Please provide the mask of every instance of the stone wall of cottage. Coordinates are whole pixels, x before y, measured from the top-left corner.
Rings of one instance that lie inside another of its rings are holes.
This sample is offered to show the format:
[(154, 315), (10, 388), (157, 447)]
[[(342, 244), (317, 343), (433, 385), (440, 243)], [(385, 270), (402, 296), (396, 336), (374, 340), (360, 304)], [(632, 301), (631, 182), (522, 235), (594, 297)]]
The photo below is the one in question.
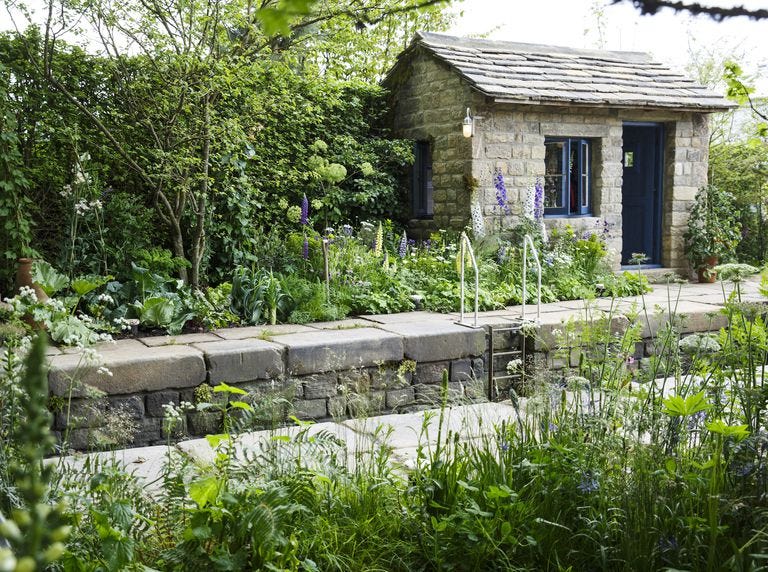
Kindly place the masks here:
[(401, 75), (391, 79), (389, 86), (393, 95), (392, 103), (393, 127), (396, 136), (417, 141), (429, 141), (432, 149), (434, 215), (432, 219), (413, 219), (408, 223), (412, 232), (425, 238), (432, 232), (442, 229), (461, 229), (467, 225), (470, 219), (469, 194), (464, 176), (471, 174), (471, 141), (462, 136), (462, 123), (467, 107), (474, 109), (485, 100), (446, 65), (435, 60), (423, 52), (418, 52), (401, 71)]
[[(567, 223), (580, 232), (602, 228), (603, 222), (607, 222), (610, 230), (608, 245), (616, 253), (612, 262), (618, 268), (622, 242), (622, 141), (623, 123), (628, 121), (661, 123), (665, 129), (665, 149), (663, 171), (662, 243), (661, 262), (664, 267), (681, 269), (686, 266), (683, 237), (688, 213), (698, 188), (706, 184), (708, 155), (708, 123), (706, 114), (681, 112), (652, 112), (603, 108), (534, 106), (530, 105), (486, 105), (476, 112), (484, 118), (478, 121), (472, 143), (472, 174), (479, 182), (479, 197), (488, 229), (501, 229), (517, 223), (522, 215), (527, 194), (531, 192), (537, 178), (544, 176), (545, 137), (578, 137), (592, 140), (592, 216), (545, 218), (549, 228)], [(497, 203), (494, 174), (497, 169), (504, 175), (510, 209), (508, 215)]]

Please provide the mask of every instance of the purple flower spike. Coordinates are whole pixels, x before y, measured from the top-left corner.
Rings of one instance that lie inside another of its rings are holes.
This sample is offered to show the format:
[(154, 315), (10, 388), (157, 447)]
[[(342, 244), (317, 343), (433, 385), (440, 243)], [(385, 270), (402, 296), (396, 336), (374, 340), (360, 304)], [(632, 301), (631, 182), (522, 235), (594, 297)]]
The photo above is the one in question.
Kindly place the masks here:
[(510, 211), (507, 201), (507, 191), (501, 170), (497, 169), (494, 175), (494, 186), (496, 190), (496, 198), (498, 206), (502, 208), (507, 215)]
[(534, 197), (534, 219), (539, 220), (543, 217), (544, 211), (544, 188), (542, 183), (540, 179), (537, 179), (534, 189), (535, 190)]
[(309, 207), (309, 202), (305, 193), (302, 199), (301, 206), (301, 210), (300, 223), (303, 225), (308, 225)]
[(309, 258), (309, 243), (307, 238), (305, 236), (303, 243), (302, 252), (302, 256), (305, 261)]
[(405, 258), (407, 251), (408, 241), (406, 233), (404, 232), (400, 241), (398, 250), (398, 254), (400, 258)]

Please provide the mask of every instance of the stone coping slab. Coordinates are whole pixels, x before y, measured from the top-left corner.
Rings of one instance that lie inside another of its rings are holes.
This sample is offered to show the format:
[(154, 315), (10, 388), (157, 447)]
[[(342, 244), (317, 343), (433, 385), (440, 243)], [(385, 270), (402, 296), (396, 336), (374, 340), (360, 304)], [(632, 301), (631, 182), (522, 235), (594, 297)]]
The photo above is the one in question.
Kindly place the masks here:
[(424, 321), (451, 321), (455, 319), (452, 314), (444, 314), (427, 311), (414, 311), (412, 312), (405, 312), (389, 314), (371, 315), (362, 316), (361, 318), (377, 324), (385, 324), (406, 323)]
[(314, 331), (312, 327), (296, 324), (277, 324), (275, 325), (264, 325), (230, 328), (226, 328), (215, 330), (214, 334), (226, 340), (239, 340), (249, 338), (255, 338), (268, 339), (276, 336), (304, 332), (310, 332)]
[(417, 362), (425, 362), (456, 359), (465, 357), (482, 355), (485, 351), (485, 330), (456, 324), (449, 321), (442, 320), (427, 322), (396, 322), (380, 326), (380, 328), (402, 337), (404, 344), (404, 356)]
[[(71, 394), (76, 397), (82, 397), (90, 395), (87, 385), (112, 395), (169, 389), (194, 387), (206, 381), (207, 374), (202, 352), (190, 346), (165, 346), (150, 348), (132, 340), (125, 340), (135, 344), (119, 343), (112, 349), (103, 353), (103, 365), (111, 371), (112, 375), (101, 373), (93, 366), (86, 367), (84, 355), (75, 353), (52, 356), (50, 360), (49, 382), (50, 390), (54, 395), (67, 396), (72, 377), (76, 381)], [(137, 350), (135, 343), (142, 349)]]
[(285, 346), (287, 350), (287, 373), (293, 375), (302, 375), (332, 371), (338, 371), (378, 365), (388, 362), (400, 362), (403, 358), (403, 340), (400, 336), (374, 328), (357, 328), (342, 330), (312, 330), (306, 333), (287, 334), (278, 338), (275, 342)]
[(193, 334), (171, 335), (156, 336), (140, 338), (138, 340), (145, 345), (149, 347), (155, 347), (169, 345), (184, 345), (196, 343), (222, 341), (221, 337), (213, 333), (191, 333)]
[(284, 347), (277, 344), (253, 338), (247, 339), (217, 341), (193, 344), (193, 346), (204, 353), (208, 367), (210, 383), (234, 383), (259, 379), (272, 379), (281, 376), (284, 372), (284, 364), (283, 359)]

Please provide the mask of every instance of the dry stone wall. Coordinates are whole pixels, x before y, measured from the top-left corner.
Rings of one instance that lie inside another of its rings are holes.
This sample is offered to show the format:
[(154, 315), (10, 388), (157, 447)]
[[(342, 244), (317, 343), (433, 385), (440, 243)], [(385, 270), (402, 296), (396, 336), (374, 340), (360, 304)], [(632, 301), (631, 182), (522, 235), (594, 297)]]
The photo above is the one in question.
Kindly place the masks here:
[[(448, 391), (450, 398), (482, 402), (487, 394), (484, 369), (485, 331), (458, 325), (444, 318), (427, 324), (396, 323), (347, 329), (319, 329), (300, 326), (275, 326), (284, 332), (277, 336), (267, 328), (243, 328), (218, 331), (218, 335), (206, 334), (159, 338), (168, 344), (158, 345), (158, 338), (123, 340), (99, 348), (108, 375), (89, 359), (88, 353), (51, 349), (49, 379), (55, 431), (76, 450), (114, 445), (158, 445), (178, 436), (163, 433), (164, 404), (205, 401), (222, 404), (228, 399), (247, 400), (261, 413), (259, 418), (265, 426), (286, 422), (289, 414), (301, 419), (322, 420), (433, 407), (440, 402), (440, 383), (445, 370), (449, 374)], [(196, 436), (221, 432), (221, 413), (214, 410), (188, 412), (183, 417), (187, 435)], [(211, 387), (222, 382), (247, 392), (247, 397), (211, 392)]]

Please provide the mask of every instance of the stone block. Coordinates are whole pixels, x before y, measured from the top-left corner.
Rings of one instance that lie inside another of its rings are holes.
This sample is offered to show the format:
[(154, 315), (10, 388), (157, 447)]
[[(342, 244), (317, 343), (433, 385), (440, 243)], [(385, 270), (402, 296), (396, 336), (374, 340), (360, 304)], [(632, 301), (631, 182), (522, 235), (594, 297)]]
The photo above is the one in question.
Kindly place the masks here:
[(336, 397), (329, 397), (327, 406), (329, 415), (335, 419), (338, 419), (346, 417), (347, 409), (347, 396), (334, 396)]
[(482, 355), (486, 349), (485, 330), (481, 328), (477, 329), (459, 325), (441, 319), (432, 321), (406, 323), (386, 324), (380, 327), (402, 337), (405, 357), (420, 362), (457, 359), (465, 357)]
[(65, 403), (63, 408), (55, 413), (54, 418), (54, 428), (58, 430), (65, 430), (68, 426), (70, 429), (92, 427), (99, 427), (104, 425), (106, 404), (103, 400), (81, 399), (72, 399), (68, 409)]
[(386, 393), (383, 391), (373, 391), (366, 394), (349, 394), (347, 397), (347, 406), (350, 416), (355, 417), (363, 417), (378, 413), (384, 410), (386, 402)]
[(486, 374), (485, 369), (485, 365), (486, 357), (479, 357), (472, 360), (472, 366), (473, 372), (475, 379), (480, 379), (484, 378)]
[(162, 420), (158, 418), (144, 418), (140, 420), (134, 440), (135, 445), (151, 444), (163, 440)]
[(302, 383), (304, 387), (304, 398), (310, 400), (331, 397), (337, 395), (337, 377), (335, 373), (326, 373), (307, 376), (302, 378)]
[[(441, 389), (441, 385), (437, 384), (431, 385), (418, 385), (414, 386), (415, 394), (415, 398), (418, 403), (425, 404), (429, 404), (437, 407), (442, 403)], [(452, 403), (461, 400), (464, 396), (464, 388), (461, 383), (455, 382), (449, 382), (447, 389), (447, 400)]]
[(371, 387), (375, 389), (388, 389), (401, 387), (410, 385), (413, 377), (413, 372), (409, 371), (401, 371), (399, 367), (394, 366), (384, 366), (370, 369), (369, 373), (371, 380)]
[(144, 396), (134, 395), (133, 396), (109, 398), (109, 405), (110, 411), (125, 413), (134, 419), (142, 419), (145, 413)]
[(359, 328), (347, 330), (319, 330), (309, 333), (288, 334), (280, 337), (278, 341), (287, 348), (287, 358), (288, 372), (293, 375), (298, 375), (322, 372), (347, 370), (377, 365), (384, 362), (401, 361), (403, 357), (403, 341), (400, 336), (374, 328)]
[(304, 399), (294, 401), (293, 406), (295, 416), (300, 419), (321, 419), (328, 416), (327, 402), (326, 399)]
[(450, 365), (450, 381), (455, 382), (464, 382), (472, 379), (474, 374), (472, 367), (472, 360), (468, 358), (461, 358), (463, 359), (453, 360)]
[(196, 343), (220, 341), (223, 338), (211, 333), (191, 333), (193, 334), (155, 336), (140, 338), (138, 341), (149, 347), (155, 347), (169, 345), (187, 345)]
[(201, 412), (192, 412), (187, 414), (187, 424), (190, 435), (200, 435), (219, 434), (222, 428), (222, 413), (213, 411), (203, 411)]
[(442, 381), (443, 375), (445, 371), (450, 371), (450, 362), (434, 362), (430, 363), (417, 363), (415, 373), (413, 377), (413, 384), (438, 384)]
[(343, 386), (346, 390), (358, 393), (365, 393), (371, 390), (371, 379), (367, 369), (359, 369), (339, 373), (338, 378), (339, 385)]
[(169, 403), (176, 405), (180, 404), (180, 394), (176, 391), (160, 391), (158, 392), (154, 392), (147, 395), (145, 401), (146, 412), (148, 416), (153, 417), (163, 418), (165, 413), (163, 406)]
[(222, 382), (233, 383), (258, 379), (269, 379), (284, 374), (283, 353), (284, 349), (280, 345), (257, 339), (243, 339), (201, 343), (193, 345), (204, 353), (209, 369), (210, 382), (214, 384)]
[(392, 410), (407, 405), (413, 404), (415, 401), (415, 389), (412, 387), (404, 387), (406, 388), (388, 390), (386, 393), (386, 408)]
[(90, 395), (89, 386), (110, 395), (129, 394), (147, 391), (154, 391), (172, 388), (184, 388), (197, 386), (206, 380), (206, 369), (202, 352), (189, 346), (165, 346), (154, 348), (148, 348), (137, 342), (138, 347), (131, 344), (119, 346), (112, 350), (103, 352), (104, 365), (112, 372), (113, 376), (99, 374), (95, 367), (83, 369), (82, 356), (78, 354), (67, 354), (50, 357), (49, 385), (51, 393), (60, 396), (67, 396), (71, 377), (77, 375), (79, 378), (73, 389), (73, 396), (81, 397)]

